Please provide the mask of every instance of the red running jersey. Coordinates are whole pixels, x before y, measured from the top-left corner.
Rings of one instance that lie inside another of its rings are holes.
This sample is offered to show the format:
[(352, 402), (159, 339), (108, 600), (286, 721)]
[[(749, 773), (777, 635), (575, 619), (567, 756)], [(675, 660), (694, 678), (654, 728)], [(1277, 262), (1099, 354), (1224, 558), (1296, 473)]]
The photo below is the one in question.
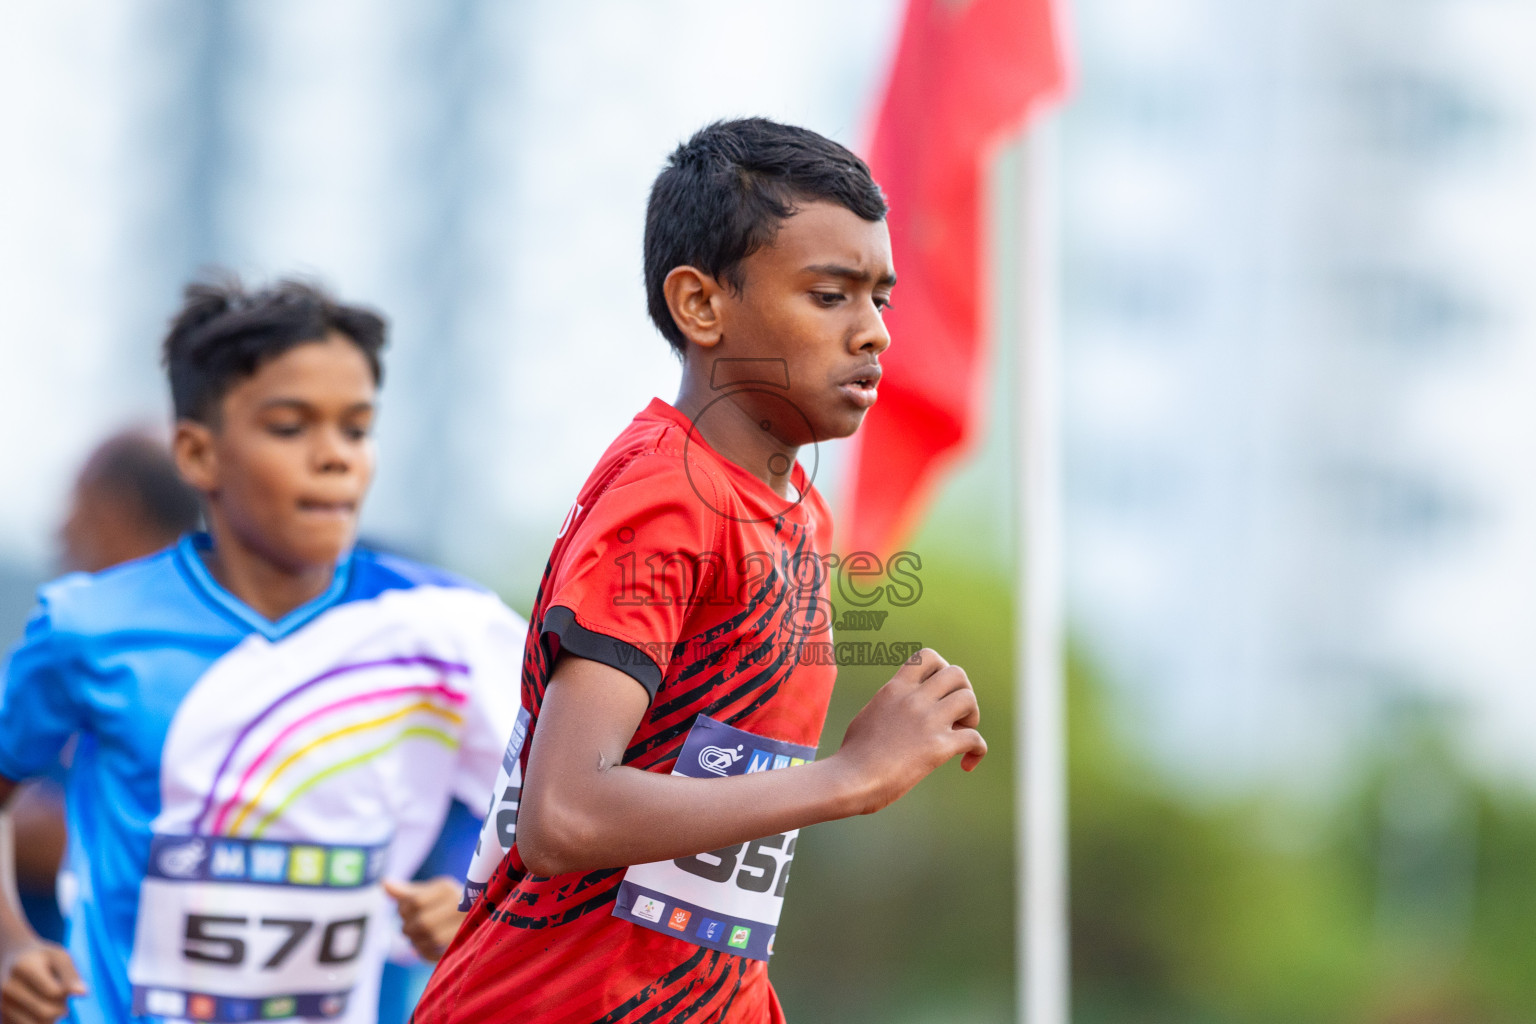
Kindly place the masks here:
[[(792, 479), (802, 500), (781, 498), (756, 477), (712, 451), (682, 414), (655, 399), (608, 448), (583, 487), (555, 543), (533, 608), (523, 670), (522, 697), (533, 734), (555, 656), (562, 650), (618, 668), (652, 693), (652, 703), (624, 756), (625, 765), (669, 773), (696, 717), (702, 714), (757, 735), (814, 748), (819, 741), (835, 675), (831, 651), (829, 590), (824, 558), (830, 544), (831, 520), (825, 504), (797, 464)], [(761, 961), (702, 947), (612, 916), (622, 867), (546, 878), (528, 873), (513, 843), (438, 966), (415, 1012), (414, 1024), (660, 1024), (664, 1022), (778, 1023), (784, 1018)], [(524, 742), (521, 757), (525, 769), (531, 742)]]

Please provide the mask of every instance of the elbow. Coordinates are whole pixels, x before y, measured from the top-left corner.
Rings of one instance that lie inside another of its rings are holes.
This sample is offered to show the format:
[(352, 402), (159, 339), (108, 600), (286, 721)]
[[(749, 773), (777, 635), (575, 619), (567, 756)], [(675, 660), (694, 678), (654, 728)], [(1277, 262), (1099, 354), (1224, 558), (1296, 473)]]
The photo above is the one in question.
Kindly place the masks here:
[(557, 841), (537, 830), (528, 830), (519, 834), (518, 845), (519, 854), (528, 871), (537, 876), (552, 877), (576, 870), (567, 850)]
[(534, 804), (525, 803), (520, 810), (517, 839), (519, 855), (527, 869), (535, 875), (550, 877), (600, 866), (593, 862), (591, 853), (598, 848), (596, 829), (584, 816), (569, 809), (551, 806), (549, 802), (542, 801)]

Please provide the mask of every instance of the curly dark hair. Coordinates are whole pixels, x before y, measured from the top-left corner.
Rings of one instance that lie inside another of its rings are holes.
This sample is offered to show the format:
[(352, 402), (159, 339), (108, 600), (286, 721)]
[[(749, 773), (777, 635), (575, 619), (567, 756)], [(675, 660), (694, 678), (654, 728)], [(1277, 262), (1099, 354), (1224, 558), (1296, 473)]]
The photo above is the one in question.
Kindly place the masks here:
[(386, 320), (372, 309), (342, 304), (316, 283), (293, 279), (284, 279), (269, 287), (248, 291), (234, 275), (218, 274), (189, 284), (163, 344), (162, 360), (169, 379), (175, 417), (215, 424), (220, 401), (234, 383), (255, 373), (260, 366), (299, 344), (320, 340), (334, 330), (351, 340), (366, 357), (376, 383), (382, 383), (380, 352), (386, 341)]

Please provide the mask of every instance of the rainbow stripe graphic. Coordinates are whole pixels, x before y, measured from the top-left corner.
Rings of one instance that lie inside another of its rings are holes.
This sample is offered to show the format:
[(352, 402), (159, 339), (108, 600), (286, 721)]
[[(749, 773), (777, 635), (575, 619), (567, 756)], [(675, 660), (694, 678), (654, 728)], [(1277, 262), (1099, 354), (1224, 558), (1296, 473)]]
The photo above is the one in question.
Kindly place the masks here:
[[(284, 692), (242, 728), (219, 764), (196, 822), (196, 833), (260, 838), (300, 796), (317, 786), (381, 756), (407, 740), (424, 739), (454, 750), (466, 695), (445, 685), (446, 676), (468, 674), (469, 666), (418, 655), (337, 666)], [(285, 725), (245, 767), (230, 796), (214, 809), (215, 795), (241, 749), (260, 724), (271, 719), (298, 696), (329, 683), (368, 671), (412, 666), (430, 668), (438, 677), (435, 683), (397, 686), (351, 694), (313, 709)], [(339, 741), (375, 733), (381, 741), (359, 752), (347, 746), (349, 755), (338, 761), (327, 757)], [(285, 754), (285, 744), (303, 729), (339, 716), (346, 723), (319, 733)], [(384, 705), (376, 715), (357, 720), (355, 709), (372, 704)], [(280, 783), (286, 784), (287, 792), (273, 804), (266, 797)]]

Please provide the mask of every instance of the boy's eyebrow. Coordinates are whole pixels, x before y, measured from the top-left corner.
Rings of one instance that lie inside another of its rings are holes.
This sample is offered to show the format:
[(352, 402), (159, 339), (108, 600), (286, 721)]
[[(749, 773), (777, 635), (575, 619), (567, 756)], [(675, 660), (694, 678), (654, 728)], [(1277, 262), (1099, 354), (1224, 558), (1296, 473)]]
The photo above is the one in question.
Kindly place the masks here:
[(836, 264), (818, 264), (805, 267), (805, 271), (826, 276), (838, 277), (862, 283), (866, 283), (874, 280), (877, 285), (890, 287), (895, 285), (897, 279), (894, 272), (887, 272), (876, 280), (869, 271)]
[[(265, 410), (279, 408), (290, 408), (302, 410), (313, 408), (313, 403), (298, 398), (286, 397), (278, 397), (267, 400), (261, 404), (260, 409)], [(372, 401), (362, 401), (349, 406), (345, 412), (370, 411), (376, 407)]]

